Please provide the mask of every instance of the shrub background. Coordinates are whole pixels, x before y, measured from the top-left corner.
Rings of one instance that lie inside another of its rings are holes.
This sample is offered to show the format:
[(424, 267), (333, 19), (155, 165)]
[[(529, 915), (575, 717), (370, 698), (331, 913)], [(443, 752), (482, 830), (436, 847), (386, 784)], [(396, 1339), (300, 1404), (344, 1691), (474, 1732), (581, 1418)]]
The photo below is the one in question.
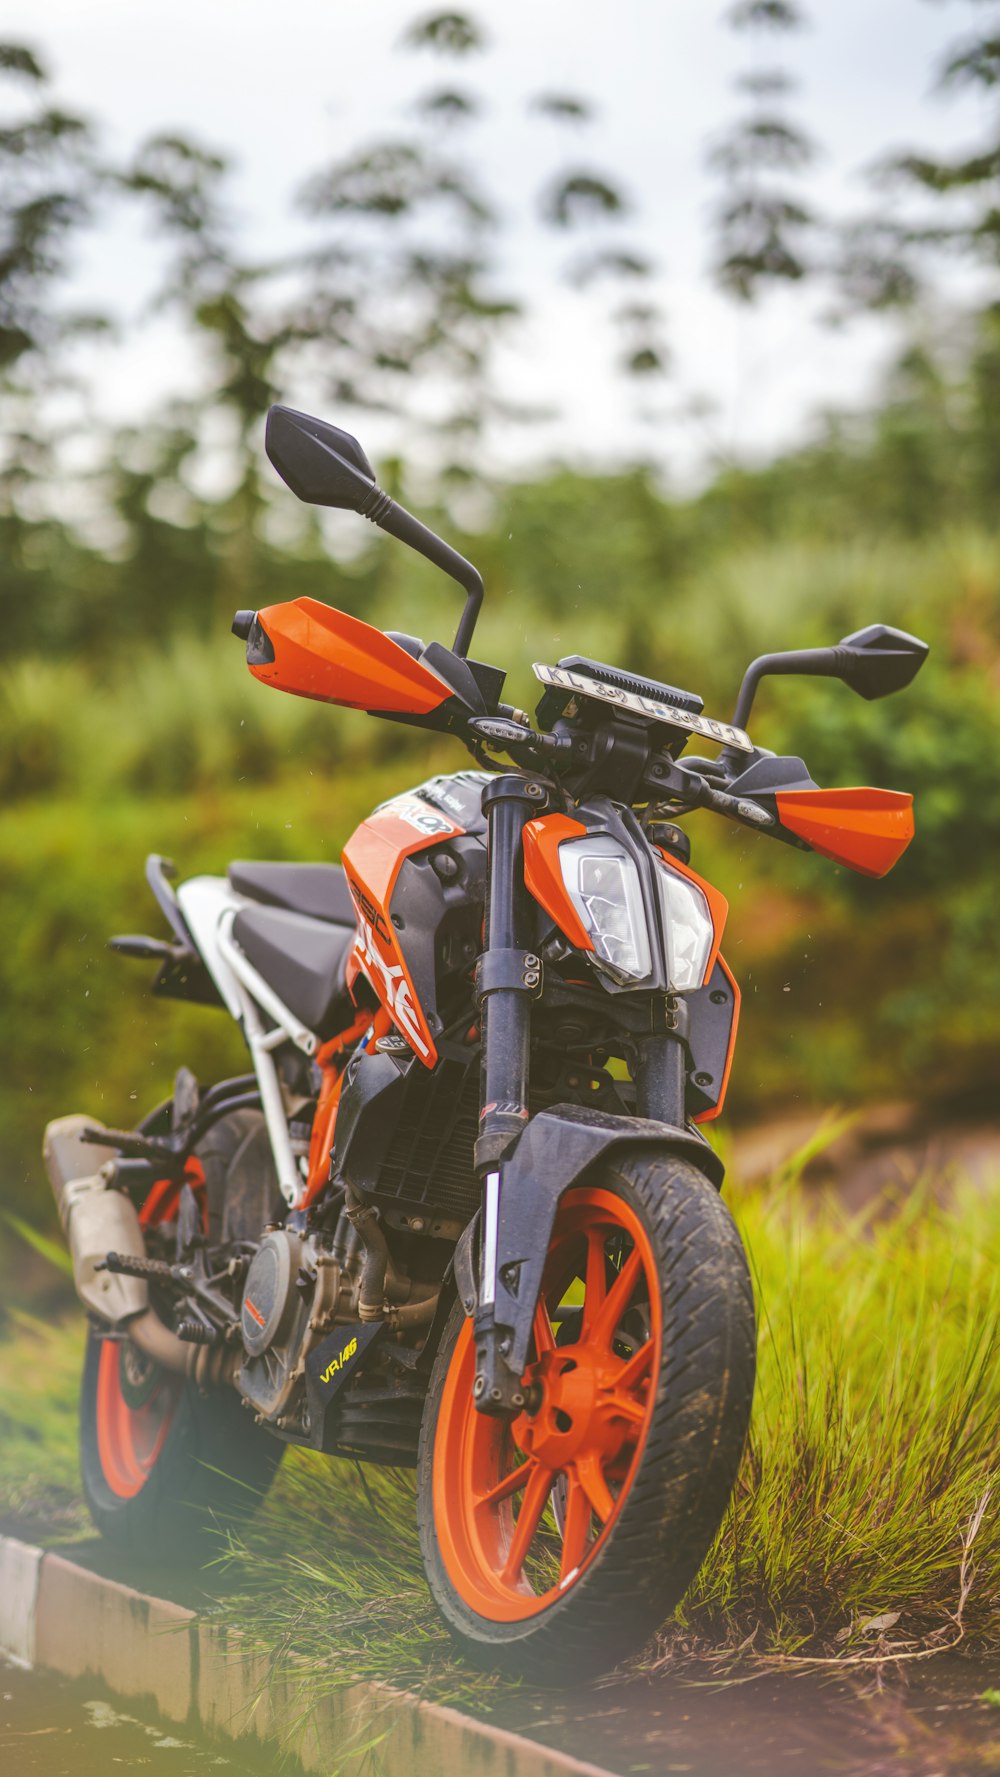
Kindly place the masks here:
[[(895, 469), (899, 417), (888, 404), (850, 439), (838, 435), (756, 474), (727, 472), (696, 500), (669, 500), (644, 471), (598, 479), (560, 470), (527, 485), (493, 489), (490, 527), (463, 535), (444, 511), (430, 513), (483, 566), (488, 592), (477, 652), (509, 667), (508, 695), (532, 705), (531, 659), (581, 651), (700, 690), (711, 713), (729, 714), (746, 660), (771, 648), (827, 642), (875, 618), (914, 630), (932, 643), (930, 660), (908, 692), (868, 705), (835, 682), (765, 683), (750, 725), (758, 742), (802, 755), (820, 784), (874, 783), (915, 792), (918, 838), (891, 877), (876, 884), (703, 815), (690, 818), (695, 861), (733, 900), (725, 951), (743, 987), (745, 1020), (731, 1098), (734, 1118), (892, 1096), (949, 1106), (989, 1099), (1000, 1055), (1000, 961), (993, 931), (1000, 842), (1000, 623), (1000, 540), (967, 501), (967, 481), (939, 440), (935, 415), (913, 399), (908, 425), (935, 463), (935, 502), (908, 496), (909, 476)], [(250, 679), (227, 620), (242, 591), (219, 571), (209, 509), (198, 527), (158, 527), (166, 556), (187, 555), (184, 607), (151, 597), (128, 558), (113, 562), (45, 524), (21, 528), (14, 555), (24, 582), (16, 598), (21, 635), (0, 682), (0, 884), (8, 939), (0, 953), (0, 1101), (5, 1191), (47, 1215), (36, 1153), (45, 1118), (72, 1105), (121, 1122), (165, 1094), (182, 1058), (209, 1075), (240, 1064), (237, 1037), (221, 1015), (150, 1000), (148, 968), (105, 954), (110, 931), (161, 929), (141, 871), (147, 850), (174, 856), (182, 873), (223, 870), (232, 855), (334, 859), (355, 824), (380, 797), (467, 760), (462, 748), (355, 714), (274, 694)], [(311, 550), (284, 552), (254, 542), (251, 581), (262, 603), (308, 591), (382, 624), (448, 638), (461, 602), (448, 584), (379, 539), (347, 572)], [(102, 612), (126, 611), (125, 581), (146, 613), (123, 633)], [(860, 484), (884, 490), (882, 501), (855, 504)]]

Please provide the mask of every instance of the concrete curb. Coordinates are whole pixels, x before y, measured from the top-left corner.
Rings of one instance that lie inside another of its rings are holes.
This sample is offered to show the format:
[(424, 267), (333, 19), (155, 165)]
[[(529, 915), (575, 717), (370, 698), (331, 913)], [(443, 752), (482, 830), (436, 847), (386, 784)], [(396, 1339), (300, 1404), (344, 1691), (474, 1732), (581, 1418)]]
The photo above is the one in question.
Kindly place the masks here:
[(0, 1536), (0, 1646), (17, 1660), (30, 1665), (35, 1663), (37, 1602), (43, 1556), (41, 1549)]
[(331, 1777), (341, 1769), (361, 1770), (360, 1750), (377, 1743), (379, 1766), (389, 1777), (553, 1777), (608, 1777), (607, 1771), (385, 1684), (359, 1680), (310, 1702), (307, 1683), (315, 1674), (298, 1661), (286, 1660), (273, 1672), (266, 1657), (248, 1652), (235, 1636), (175, 1604), (146, 1595), (14, 1539), (0, 1536), (0, 1650), (22, 1662), (74, 1678), (97, 1677), (121, 1698), (148, 1706), (170, 1722), (231, 1740), (247, 1737), (296, 1753), (306, 1771)]

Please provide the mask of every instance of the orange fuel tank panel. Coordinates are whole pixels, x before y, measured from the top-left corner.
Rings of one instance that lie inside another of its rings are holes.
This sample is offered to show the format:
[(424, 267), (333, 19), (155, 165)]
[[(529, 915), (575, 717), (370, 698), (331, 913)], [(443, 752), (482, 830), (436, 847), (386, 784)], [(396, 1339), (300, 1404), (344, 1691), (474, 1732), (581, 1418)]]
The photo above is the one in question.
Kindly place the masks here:
[(433, 1067), (437, 1059), (436, 1044), (399, 934), (392, 921), (391, 898), (402, 867), (411, 856), (446, 839), (460, 836), (465, 829), (412, 791), (390, 800), (366, 819), (351, 836), (341, 856), (357, 912), (359, 930), (351, 961), (362, 969), (386, 1011), (425, 1066)]

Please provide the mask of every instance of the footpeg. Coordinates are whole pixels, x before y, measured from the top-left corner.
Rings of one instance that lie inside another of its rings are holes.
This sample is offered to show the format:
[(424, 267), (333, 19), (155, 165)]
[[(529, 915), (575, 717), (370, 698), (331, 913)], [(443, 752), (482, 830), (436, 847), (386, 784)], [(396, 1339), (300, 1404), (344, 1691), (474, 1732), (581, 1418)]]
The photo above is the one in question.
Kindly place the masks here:
[(94, 1269), (99, 1272), (106, 1271), (115, 1275), (139, 1278), (154, 1278), (169, 1282), (177, 1282), (176, 1267), (165, 1261), (132, 1255), (124, 1255), (109, 1250), (104, 1260), (97, 1263)]

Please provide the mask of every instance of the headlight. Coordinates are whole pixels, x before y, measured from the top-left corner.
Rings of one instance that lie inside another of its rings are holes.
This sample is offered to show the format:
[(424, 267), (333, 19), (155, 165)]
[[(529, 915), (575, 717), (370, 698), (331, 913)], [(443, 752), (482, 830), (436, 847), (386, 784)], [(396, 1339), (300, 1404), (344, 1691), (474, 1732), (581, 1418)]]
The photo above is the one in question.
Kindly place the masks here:
[(714, 927), (707, 899), (700, 889), (677, 871), (661, 864), (656, 871), (667, 943), (668, 978), (671, 988), (677, 991), (702, 987), (714, 939)]
[(630, 855), (612, 838), (601, 835), (562, 842), (558, 854), (564, 885), (594, 945), (594, 962), (618, 981), (647, 979), (652, 971), (650, 946), (638, 869)]

